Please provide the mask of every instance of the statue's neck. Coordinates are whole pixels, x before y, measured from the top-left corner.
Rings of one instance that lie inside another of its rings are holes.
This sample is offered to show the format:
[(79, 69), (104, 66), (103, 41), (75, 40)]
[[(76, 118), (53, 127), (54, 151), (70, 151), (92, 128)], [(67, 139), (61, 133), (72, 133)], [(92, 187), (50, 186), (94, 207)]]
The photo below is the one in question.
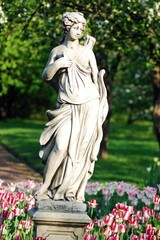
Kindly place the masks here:
[(79, 41), (77, 40), (72, 40), (74, 41), (66, 39), (65, 38), (64, 44), (67, 48), (72, 49), (76, 49), (78, 46), (79, 45)]

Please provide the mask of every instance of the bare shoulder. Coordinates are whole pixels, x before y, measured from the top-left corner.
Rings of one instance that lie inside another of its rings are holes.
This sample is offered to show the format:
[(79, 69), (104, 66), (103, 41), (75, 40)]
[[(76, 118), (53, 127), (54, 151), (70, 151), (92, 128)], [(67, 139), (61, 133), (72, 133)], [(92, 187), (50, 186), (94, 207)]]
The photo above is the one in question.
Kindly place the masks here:
[(55, 47), (51, 50), (51, 55), (55, 55), (62, 51), (63, 46), (61, 45), (59, 45)]
[(49, 59), (48, 64), (50, 64), (54, 62), (56, 62), (54, 61), (63, 55), (63, 47), (64, 46), (60, 45), (56, 47), (51, 50)]

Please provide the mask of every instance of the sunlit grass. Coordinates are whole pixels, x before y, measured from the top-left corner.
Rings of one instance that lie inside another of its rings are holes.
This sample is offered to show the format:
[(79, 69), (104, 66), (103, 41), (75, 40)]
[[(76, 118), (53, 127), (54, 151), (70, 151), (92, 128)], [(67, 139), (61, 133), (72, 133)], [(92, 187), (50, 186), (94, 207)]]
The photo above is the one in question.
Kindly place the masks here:
[[(101, 182), (112, 181), (124, 181), (130, 183), (135, 184), (140, 187), (144, 186), (149, 176), (147, 169), (152, 163), (154, 157), (158, 156), (158, 145), (155, 138), (153, 131), (152, 123), (148, 122), (137, 122), (132, 125), (129, 125), (124, 122), (112, 121), (110, 125), (110, 129), (109, 146), (108, 157), (105, 159), (99, 159), (96, 163), (95, 170), (91, 181), (97, 181)], [(42, 131), (44, 127), (45, 121), (21, 120), (9, 120), (5, 122), (0, 122), (0, 138), (1, 143), (8, 147), (11, 151), (19, 157), (23, 159), (32, 167), (36, 170), (42, 173), (44, 167), (41, 162), (39, 158), (38, 153), (40, 148), (39, 143), (39, 138)]]
[(124, 122), (118, 122), (112, 121), (110, 128), (109, 149), (109, 153), (107, 159), (100, 159), (97, 163), (95, 168), (95, 172), (92, 179), (98, 181), (98, 180), (103, 181), (124, 181), (133, 184), (135, 184), (140, 187), (143, 187), (146, 183), (149, 176), (149, 171), (148, 173), (147, 168), (151, 166), (153, 162), (154, 157), (158, 157), (158, 145), (155, 138), (153, 131), (152, 123), (148, 122), (137, 122), (132, 125), (129, 125)]

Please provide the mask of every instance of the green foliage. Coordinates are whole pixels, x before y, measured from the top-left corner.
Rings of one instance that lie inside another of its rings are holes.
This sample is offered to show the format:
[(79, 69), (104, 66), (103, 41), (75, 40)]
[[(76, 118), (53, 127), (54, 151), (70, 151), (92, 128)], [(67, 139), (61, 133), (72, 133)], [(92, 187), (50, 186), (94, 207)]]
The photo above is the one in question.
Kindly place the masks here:
[[(21, 98), (25, 97), (26, 107), (37, 101), (38, 96), (42, 101), (44, 106), (51, 106), (53, 103), (50, 96), (55, 93), (43, 94), (43, 90), (50, 91), (47, 85), (42, 83), (41, 76), (42, 71), (47, 61), (50, 50), (59, 43), (62, 33), (61, 22), (62, 14), (67, 11), (80, 11), (84, 13), (88, 23), (86, 32), (94, 36), (97, 40), (94, 50), (95, 50), (100, 68), (106, 68), (109, 81), (107, 84), (111, 85), (111, 81), (116, 80), (122, 84), (126, 83), (136, 85), (143, 85), (143, 79), (146, 77), (145, 85), (148, 86), (148, 94), (150, 94), (150, 86), (149, 71), (155, 64), (160, 55), (159, 35), (160, 31), (159, 16), (160, 6), (158, 0), (135, 0), (119, 1), (113, 0), (107, 1), (103, 0), (95, 1), (64, 0), (60, 1), (43, 0), (43, 1), (32, 0), (28, 1), (25, 0), (21, 1), (17, 0), (13, 1), (10, 0), (1, 2), (0, 19), (0, 38), (1, 46), (0, 51), (1, 57), (0, 61), (1, 69), (1, 91), (0, 95), (3, 109), (8, 108), (8, 115), (12, 108), (17, 108), (16, 114), (23, 115), (23, 106), (16, 107), (22, 103)], [(127, 108), (131, 109), (124, 93), (123, 98)], [(26, 115), (34, 108), (29, 107)], [(137, 107), (137, 103), (133, 100), (133, 104)], [(149, 108), (144, 100), (145, 108)], [(140, 73), (139, 78), (135, 77)], [(26, 100), (31, 98), (31, 102)], [(119, 68), (116, 67), (120, 64)]]
[(147, 169), (150, 174), (149, 177), (147, 184), (150, 186), (156, 186), (158, 182), (159, 184), (160, 182), (160, 161), (158, 157), (155, 157), (153, 162)]
[[(158, 146), (156, 145), (156, 141), (153, 135), (152, 123), (146, 122), (137, 122), (131, 125), (125, 124), (125, 118), (122, 122), (122, 116), (118, 115), (117, 118), (114, 115), (115, 121), (111, 121), (110, 131), (109, 154), (106, 159), (99, 158), (95, 165), (94, 174), (90, 181), (97, 181), (104, 183), (107, 181), (124, 181), (130, 183), (135, 184), (140, 187), (144, 186), (146, 184), (146, 180), (149, 179), (149, 172), (147, 172), (147, 168), (151, 166), (153, 162), (153, 158), (158, 156)], [(36, 170), (43, 173), (44, 166), (39, 158), (38, 153), (40, 149), (40, 146), (38, 141), (44, 127), (44, 125), (47, 120), (46, 118), (44, 121), (22, 120), (11, 120), (5, 121), (0, 123), (0, 142), (5, 145), (18, 156), (24, 159), (31, 166)]]

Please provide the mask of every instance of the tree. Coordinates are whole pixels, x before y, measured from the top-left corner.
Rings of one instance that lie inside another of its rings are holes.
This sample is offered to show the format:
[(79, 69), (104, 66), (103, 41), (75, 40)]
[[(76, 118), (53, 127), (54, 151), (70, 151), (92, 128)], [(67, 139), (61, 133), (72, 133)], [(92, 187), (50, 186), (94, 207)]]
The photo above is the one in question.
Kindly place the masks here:
[[(104, 140), (102, 144), (103, 153), (106, 153), (106, 141), (108, 138), (108, 126), (112, 108), (113, 85), (118, 86), (123, 89), (125, 85), (131, 93), (123, 94), (128, 112), (132, 113), (133, 106), (138, 107), (138, 102), (133, 100), (132, 106), (126, 99), (139, 87), (139, 91), (146, 91), (145, 96), (149, 96), (151, 89), (151, 81), (153, 86), (153, 104), (154, 112), (153, 116), (155, 129), (158, 141), (160, 141), (160, 116), (159, 75), (155, 71), (159, 71), (160, 47), (159, 41), (160, 35), (160, 4), (158, 0), (108, 0), (110, 1), (102, 0), (95, 1), (83, 0), (61, 0), (47, 0), (39, 1), (33, 0), (27, 1), (9, 0), (2, 3), (3, 18), (7, 18), (2, 25), (0, 39), (2, 43), (1, 54), (3, 60), (1, 60), (2, 69), (1, 74), (2, 81), (1, 86), (2, 91), (1, 98), (9, 99), (14, 87), (16, 93), (27, 94), (31, 97), (38, 94), (42, 95), (40, 89), (44, 88), (40, 76), (48, 55), (52, 47), (56, 45), (61, 35), (61, 18), (63, 13), (67, 11), (80, 11), (84, 13), (88, 23), (87, 32), (95, 37), (97, 40), (94, 50), (98, 60), (99, 66), (105, 68), (107, 73), (105, 81), (108, 92), (108, 98), (110, 105), (110, 110), (107, 121), (104, 126)], [(145, 104), (145, 109), (150, 109), (150, 106)]]

